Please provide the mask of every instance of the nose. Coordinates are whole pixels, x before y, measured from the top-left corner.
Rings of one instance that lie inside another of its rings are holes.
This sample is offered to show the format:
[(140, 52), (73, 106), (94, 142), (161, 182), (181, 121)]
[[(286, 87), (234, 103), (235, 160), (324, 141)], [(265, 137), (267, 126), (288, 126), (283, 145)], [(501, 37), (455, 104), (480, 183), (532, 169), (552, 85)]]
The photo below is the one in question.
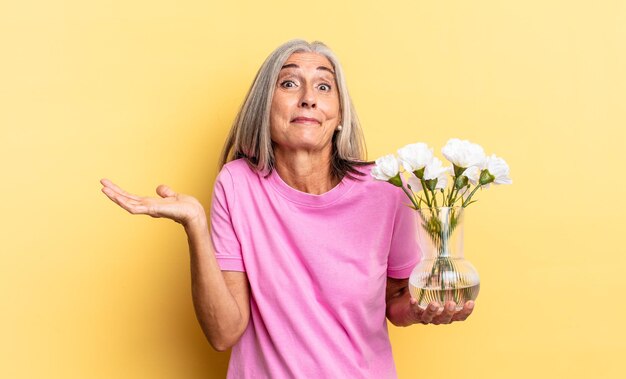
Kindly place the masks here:
[(304, 108), (316, 108), (316, 95), (314, 89), (309, 86), (304, 86), (301, 88), (303, 88), (300, 101), (300, 106)]

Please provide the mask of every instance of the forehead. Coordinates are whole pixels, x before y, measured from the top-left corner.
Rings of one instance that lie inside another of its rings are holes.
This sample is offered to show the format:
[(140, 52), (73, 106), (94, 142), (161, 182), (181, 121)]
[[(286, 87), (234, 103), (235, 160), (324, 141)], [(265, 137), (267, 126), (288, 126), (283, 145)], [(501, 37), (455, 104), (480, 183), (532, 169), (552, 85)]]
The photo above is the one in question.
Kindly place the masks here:
[(298, 52), (290, 55), (288, 59), (284, 62), (283, 66), (295, 67), (292, 65), (296, 65), (302, 69), (320, 69), (325, 71), (328, 70), (334, 73), (333, 66), (327, 57), (321, 54), (309, 52)]

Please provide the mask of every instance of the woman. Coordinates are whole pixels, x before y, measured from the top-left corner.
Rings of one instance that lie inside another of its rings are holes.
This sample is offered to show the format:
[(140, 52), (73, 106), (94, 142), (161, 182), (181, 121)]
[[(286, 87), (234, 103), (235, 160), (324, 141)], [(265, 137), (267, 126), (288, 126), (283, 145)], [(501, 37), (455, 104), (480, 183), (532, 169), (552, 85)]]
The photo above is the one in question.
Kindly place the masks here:
[(203, 206), (193, 197), (177, 193), (163, 184), (156, 189), (161, 198), (139, 197), (126, 192), (103, 178), (103, 193), (130, 213), (170, 218), (184, 226), (190, 245), (193, 301), (198, 320), (209, 342), (218, 352), (233, 348), (228, 374), (228, 378), (395, 378), (396, 374), (387, 329), (386, 317), (397, 327), (420, 323), (444, 324), (465, 319), (471, 314), (473, 303), (469, 302), (456, 313), (452, 301), (444, 307), (432, 302), (425, 312), (418, 308), (407, 287), (409, 274), (420, 258), (416, 238), (416, 213), (403, 203), (403, 193), (394, 187), (373, 179), (369, 174), (372, 162), (362, 161), (365, 151), (361, 130), (349, 97), (341, 67), (334, 54), (323, 43), (295, 40), (278, 47), (264, 62), (233, 125), (222, 155), (221, 169), (216, 179), (210, 216), (210, 232)]

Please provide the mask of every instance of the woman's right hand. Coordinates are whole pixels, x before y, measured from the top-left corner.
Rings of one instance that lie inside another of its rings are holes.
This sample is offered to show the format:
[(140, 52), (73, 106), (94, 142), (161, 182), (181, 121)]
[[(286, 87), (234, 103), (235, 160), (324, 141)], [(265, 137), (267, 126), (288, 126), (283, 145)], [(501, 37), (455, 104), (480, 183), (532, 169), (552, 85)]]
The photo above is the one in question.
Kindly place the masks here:
[(143, 197), (134, 195), (126, 192), (107, 179), (101, 179), (100, 182), (103, 186), (102, 191), (106, 195), (114, 202), (127, 211), (132, 214), (146, 214), (156, 218), (164, 217), (186, 226), (192, 222), (200, 220), (206, 216), (203, 207), (199, 201), (193, 197), (183, 194), (176, 193), (172, 189), (165, 185), (159, 185), (156, 190), (157, 194), (162, 198), (152, 197)]

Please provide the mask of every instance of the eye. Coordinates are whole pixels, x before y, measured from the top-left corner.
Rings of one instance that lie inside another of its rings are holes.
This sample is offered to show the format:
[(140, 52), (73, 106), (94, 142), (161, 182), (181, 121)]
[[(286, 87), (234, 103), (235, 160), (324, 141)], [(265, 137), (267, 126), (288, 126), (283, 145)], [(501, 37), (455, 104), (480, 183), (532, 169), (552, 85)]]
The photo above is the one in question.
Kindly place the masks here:
[(330, 85), (326, 84), (320, 84), (318, 88), (323, 91), (327, 92), (331, 90), (331, 89)]
[(290, 80), (286, 80), (280, 83), (281, 87), (286, 88), (294, 88), (296, 85), (294, 81)]

